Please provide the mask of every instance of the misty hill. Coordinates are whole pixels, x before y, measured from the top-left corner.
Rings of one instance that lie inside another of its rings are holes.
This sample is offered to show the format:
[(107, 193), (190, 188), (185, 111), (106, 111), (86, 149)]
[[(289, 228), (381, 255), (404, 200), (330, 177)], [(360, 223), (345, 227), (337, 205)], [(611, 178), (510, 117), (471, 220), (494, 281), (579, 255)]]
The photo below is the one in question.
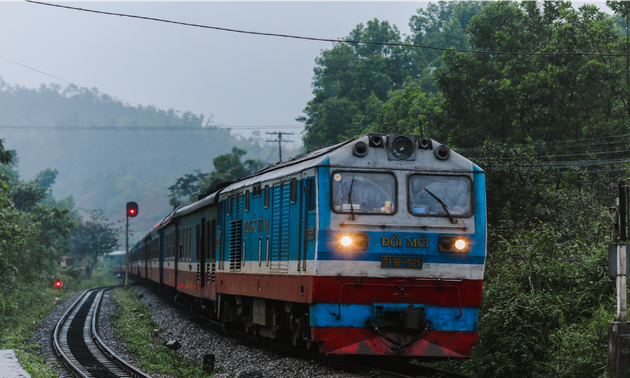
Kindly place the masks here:
[(174, 184), (177, 178), (198, 169), (204, 172), (212, 171), (212, 158), (231, 151), (234, 146), (248, 151), (246, 158), (273, 162), (277, 161), (277, 150), (253, 137), (248, 139), (232, 135), (230, 131), (213, 126), (201, 115), (159, 110), (153, 107), (128, 106), (113, 98), (71, 85), (65, 88), (53, 85), (32, 89), (8, 85), (0, 79), (0, 137), (6, 140), (6, 149), (16, 149), (19, 160), (18, 170), (21, 179), (30, 179), (47, 167), (60, 171), (53, 189), (55, 197), (73, 196), (77, 208), (107, 208), (107, 217), (113, 220), (124, 218), (125, 202), (135, 200), (140, 206), (140, 215), (131, 224), (138, 237), (157, 223), (170, 209), (168, 202), (168, 187)]

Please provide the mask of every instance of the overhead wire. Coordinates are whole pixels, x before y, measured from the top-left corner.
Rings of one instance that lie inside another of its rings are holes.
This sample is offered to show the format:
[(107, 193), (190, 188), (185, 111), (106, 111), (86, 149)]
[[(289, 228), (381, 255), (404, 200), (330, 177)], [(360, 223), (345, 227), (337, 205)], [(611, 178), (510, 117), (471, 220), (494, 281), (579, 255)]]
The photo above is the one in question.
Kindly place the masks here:
[[(79, 86), (65, 79), (59, 77), (34, 68), (13, 60), (2, 56), (0, 56), (0, 59), (2, 59), (12, 63), (23, 67), (36, 72), (63, 82), (79, 87)], [(94, 93), (101, 95), (107, 96), (117, 100), (129, 103), (135, 105), (141, 106), (140, 104), (136, 103), (114, 96), (105, 93), (94, 89), (85, 88)]]
[(26, 131), (37, 130), (60, 131), (202, 131), (225, 130), (240, 130), (245, 129), (254, 130), (277, 129), (298, 129), (304, 127), (300, 125), (244, 125), (240, 126), (222, 125), (194, 126), (29, 126), (7, 125), (0, 125), (0, 130), (7, 130)]
[(472, 50), (449, 48), (421, 45), (406, 43), (351, 40), (301, 36), (295, 35), (252, 31), (214, 26), (171, 20), (153, 17), (141, 16), (114, 12), (110, 12), (50, 3), (32, 0), (24, 0), (25, 2), (34, 4), (106, 15), (153, 21), (214, 30), (234, 33), (283, 38), (336, 43), (388, 46), (426, 49), (449, 52), (500, 55), (517, 55), (540, 56), (593, 56), (616, 57), (626, 57), (630, 54), (587, 52), (556, 52), (552, 53), (519, 51), (494, 51)]

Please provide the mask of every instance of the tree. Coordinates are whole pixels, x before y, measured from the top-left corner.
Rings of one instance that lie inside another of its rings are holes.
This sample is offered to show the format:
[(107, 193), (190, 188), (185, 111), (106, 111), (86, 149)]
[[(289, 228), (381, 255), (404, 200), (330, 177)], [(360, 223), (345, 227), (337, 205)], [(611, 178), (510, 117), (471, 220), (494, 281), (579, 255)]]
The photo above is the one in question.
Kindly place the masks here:
[[(408, 126), (401, 128), (397, 126), (406, 123), (417, 125), (420, 119), (396, 119), (390, 105), (382, 106), (391, 98), (401, 98), (411, 94), (406, 88), (412, 88), (415, 93), (423, 92), (430, 100), (424, 116), (434, 122), (438, 121), (439, 110), (434, 108), (442, 101), (433, 76), (436, 71), (444, 68), (441, 50), (380, 45), (338, 43), (331, 50), (324, 50), (316, 60), (313, 97), (304, 110), (305, 116), (297, 117), (298, 121), (306, 123), (303, 139), (306, 150), (313, 150), (372, 131), (385, 132), (396, 130), (415, 130)], [(481, 11), (484, 5), (479, 2), (449, 2), (441, 1), (437, 4), (429, 4), (426, 10), (419, 9), (418, 14), (411, 17), (410, 24), (413, 34), (405, 39), (406, 43), (432, 47), (450, 47), (462, 49), (470, 48), (466, 29), (473, 17)], [(367, 22), (367, 27), (360, 23), (346, 39), (355, 41), (397, 43), (402, 42), (398, 29), (387, 22), (375, 19)], [(405, 92), (391, 95), (399, 91)], [(437, 129), (443, 126), (435, 125)]]
[[(585, 5), (575, 11), (568, 2), (544, 2), (542, 10), (535, 2), (502, 2), (491, 4), (483, 8), (482, 12), (471, 20), (468, 30), (472, 49), (481, 51), (547, 53), (551, 55), (505, 54), (466, 54), (450, 53), (445, 55), (446, 70), (436, 72), (437, 83), (443, 94), (450, 143), (459, 146), (480, 146), (486, 138), (512, 143), (524, 143), (530, 138), (534, 141), (548, 141), (585, 138), (597, 135), (628, 132), (623, 120), (627, 117), (621, 85), (620, 60), (611, 57), (583, 55), (578, 52), (618, 53), (618, 35), (610, 17), (593, 6)], [(553, 55), (556, 53), (577, 53), (573, 55)]]
[(119, 246), (118, 238), (123, 229), (119, 225), (122, 221), (113, 222), (106, 218), (104, 209), (99, 209), (95, 210), (85, 210), (90, 219), (84, 220), (78, 219), (77, 226), (73, 231), (70, 237), (70, 252), (74, 255), (85, 255), (88, 259), (88, 266), (92, 268), (97, 264), (98, 257), (115, 250)]
[(263, 168), (266, 164), (257, 159), (248, 159), (241, 163), (241, 157), (247, 154), (245, 150), (233, 147), (231, 153), (220, 155), (213, 159), (214, 169), (211, 173), (203, 173), (199, 170), (195, 170), (193, 174), (187, 174), (177, 179), (176, 183), (169, 187), (169, 202), (174, 209), (187, 203), (195, 201), (198, 195), (206, 192), (214, 182), (228, 182), (237, 180)]
[(444, 121), (444, 115), (441, 105), (442, 101), (441, 97), (426, 93), (418, 82), (413, 82), (408, 84), (402, 89), (390, 92), (388, 100), (382, 105), (374, 123), (365, 131), (376, 132), (384, 132), (422, 135), (426, 137), (431, 137), (438, 140), (445, 140), (443, 127)]
[[(459, 49), (466, 50), (471, 48), (466, 30), (473, 17), (480, 13), (487, 3), (476, 1), (440, 1), (436, 4), (429, 3), (426, 9), (418, 9), (417, 15), (412, 16), (409, 23), (412, 33), (407, 39), (407, 43), (422, 46)], [(414, 48), (411, 52), (411, 58), (416, 69), (414, 78), (421, 83), (421, 88), (432, 95), (439, 92), (434, 80), (434, 70), (444, 69), (443, 51), (423, 48)]]
[[(324, 50), (316, 62), (313, 90), (314, 98), (309, 102), (304, 110), (305, 116), (296, 119), (305, 123), (306, 132), (303, 139), (307, 150), (314, 150), (353, 136), (371, 124), (377, 113), (373, 109), (378, 109), (380, 103), (386, 100), (389, 91), (402, 88), (406, 79), (413, 72), (408, 50), (397, 46), (343, 43), (338, 43), (330, 50)], [(360, 24), (348, 35), (347, 40), (352, 41), (401, 43), (401, 39), (399, 30), (387, 22), (374, 19), (365, 25)]]

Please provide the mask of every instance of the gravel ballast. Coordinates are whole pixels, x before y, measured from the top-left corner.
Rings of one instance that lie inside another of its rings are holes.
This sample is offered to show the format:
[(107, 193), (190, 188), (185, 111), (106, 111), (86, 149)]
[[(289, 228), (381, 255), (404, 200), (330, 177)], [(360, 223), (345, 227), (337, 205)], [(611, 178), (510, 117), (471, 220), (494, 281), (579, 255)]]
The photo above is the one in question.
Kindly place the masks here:
[[(140, 300), (151, 308), (153, 320), (159, 325), (163, 342), (176, 340), (182, 345), (178, 352), (200, 364), (205, 354), (214, 354), (216, 358), (215, 368), (219, 372), (213, 376), (218, 378), (237, 377), (248, 371), (258, 371), (266, 378), (276, 377), (299, 378), (323, 377), (340, 378), (355, 378), (367, 376), (346, 373), (316, 361), (311, 361), (300, 358), (290, 357), (270, 350), (269, 346), (264, 344), (254, 345), (250, 342), (236, 339), (232, 337), (213, 330), (190, 314), (181, 309), (174, 307), (145, 287), (136, 286), (136, 292), (143, 295)], [(116, 306), (107, 295), (103, 301), (99, 326), (99, 334), (109, 347), (133, 364), (137, 360), (128, 354), (123, 343), (119, 340), (116, 332), (111, 326), (110, 315), (116, 310)], [(157, 378), (169, 378), (165, 376), (153, 376)], [(253, 377), (261, 375), (249, 374)]]

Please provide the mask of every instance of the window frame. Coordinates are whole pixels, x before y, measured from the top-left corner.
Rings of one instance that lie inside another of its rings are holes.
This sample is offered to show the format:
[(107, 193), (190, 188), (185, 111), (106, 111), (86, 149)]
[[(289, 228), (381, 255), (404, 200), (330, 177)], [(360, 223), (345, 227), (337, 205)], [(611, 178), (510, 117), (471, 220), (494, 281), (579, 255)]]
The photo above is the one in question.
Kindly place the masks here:
[(244, 206), (245, 208), (245, 212), (249, 212), (250, 210), (250, 189), (246, 190), (244, 196), (245, 194), (245, 202)]
[(449, 214), (417, 214), (413, 212), (413, 206), (411, 192), (411, 179), (415, 176), (427, 176), (450, 177), (465, 177), (470, 183), (470, 213), (462, 214), (452, 214), (452, 218), (469, 218), (475, 215), (476, 209), (476, 204), (474, 192), (474, 182), (470, 176), (461, 174), (430, 173), (410, 173), (407, 178), (407, 190), (406, 194), (407, 198), (407, 211), (413, 216), (424, 218), (437, 217), (449, 218)]
[(290, 181), (290, 202), (291, 204), (295, 204), (297, 201), (297, 178), (293, 177)]
[(370, 212), (361, 212), (359, 213), (355, 212), (355, 216), (358, 215), (373, 215), (392, 216), (398, 213), (400, 207), (398, 197), (398, 181), (394, 171), (368, 170), (338, 169), (330, 173), (330, 181), (329, 190), (331, 194), (330, 197), (330, 207), (331, 211), (337, 214), (351, 214), (351, 211), (338, 211), (334, 209), (333, 200), (333, 189), (334, 175), (341, 172), (346, 173), (348, 172), (365, 173), (387, 174), (392, 176), (394, 180), (395, 209), (395, 211), (390, 213)]

